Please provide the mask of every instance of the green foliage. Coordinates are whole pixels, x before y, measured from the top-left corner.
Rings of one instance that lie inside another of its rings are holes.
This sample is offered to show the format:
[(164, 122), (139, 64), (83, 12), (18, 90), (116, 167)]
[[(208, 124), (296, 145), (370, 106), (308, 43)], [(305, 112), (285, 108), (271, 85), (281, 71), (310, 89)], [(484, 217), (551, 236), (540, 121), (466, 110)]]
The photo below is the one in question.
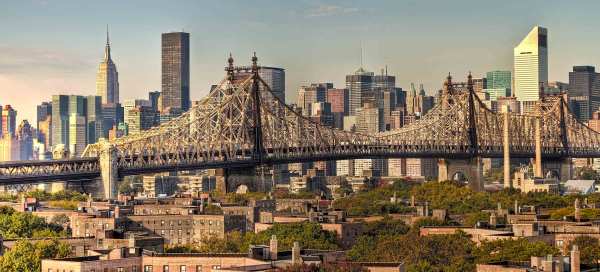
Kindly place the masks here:
[(486, 212), (479, 211), (479, 212), (470, 213), (466, 215), (462, 223), (463, 226), (468, 226), (472, 227), (476, 225), (477, 222), (482, 221), (489, 221), (490, 213)]
[[(575, 211), (574, 208), (570, 207), (565, 207), (567, 208), (562, 208), (554, 210), (550, 213), (550, 215), (551, 219), (555, 219), (556, 220), (561, 219), (566, 216), (574, 216)], [(599, 219), (600, 217), (600, 209), (581, 209), (580, 213), (582, 219)]]
[(529, 261), (531, 256), (540, 256), (555, 255), (560, 253), (558, 249), (540, 241), (531, 242), (523, 238), (521, 239), (507, 239), (492, 241), (485, 241), (473, 252), (477, 263), (486, 263), (500, 261), (513, 261), (518, 262)]
[(216, 253), (239, 252), (247, 252), (248, 248), (248, 244), (246, 241), (246, 236), (241, 234), (241, 233), (236, 231), (226, 234), (224, 239), (215, 236), (204, 239), (197, 248), (197, 251), (203, 253)]
[(591, 180), (599, 180), (599, 177), (598, 172), (591, 168), (592, 167), (579, 167), (575, 169), (575, 175), (578, 179)]
[(401, 220), (397, 219), (393, 219), (389, 217), (385, 217), (384, 219), (375, 221), (369, 222), (364, 223), (363, 231), (363, 235), (368, 236), (396, 235), (405, 234), (410, 230), (410, 227)]
[(222, 209), (218, 206), (217, 205), (209, 204), (210, 205), (206, 205), (203, 210), (205, 214), (219, 215), (224, 213), (223, 212)]
[(386, 185), (374, 188), (370, 190), (356, 193), (350, 196), (337, 199), (333, 202), (333, 207), (336, 209), (340, 209), (346, 211), (347, 215), (352, 216), (384, 215), (394, 213), (408, 213), (414, 210), (413, 209), (403, 204), (398, 203), (394, 204), (390, 202), (390, 198), (396, 193), (397, 198), (408, 197), (408, 191), (410, 187), (406, 182), (398, 181), (391, 185)]
[(461, 232), (450, 235), (441, 235), (421, 236), (416, 232), (412, 231), (407, 234), (401, 235), (366, 236), (361, 236), (356, 243), (348, 253), (348, 258), (354, 261), (371, 261), (404, 262), (408, 265), (408, 271), (473, 271), (474, 267), (471, 256), (471, 253), (475, 247), (469, 236)]
[(248, 252), (250, 245), (260, 245), (269, 244), (272, 235), (276, 235), (278, 240), (278, 246), (279, 250), (290, 250), (294, 242), (299, 242), (302, 248), (317, 249), (325, 249), (334, 250), (339, 248), (336, 234), (322, 229), (320, 225), (316, 223), (303, 222), (303, 223), (280, 224), (276, 223), (269, 229), (257, 234), (253, 233), (249, 233), (231, 232), (226, 234), (224, 238), (212, 236), (202, 240), (199, 244), (171, 247), (166, 249), (167, 252), (178, 253), (196, 252), (203, 253), (217, 253)]
[(47, 204), (48, 206), (54, 208), (58, 208), (66, 210), (77, 210), (78, 206), (80, 201), (76, 200), (50, 200), (52, 201), (48, 201)]
[(418, 230), (422, 227), (427, 226), (454, 226), (458, 224), (452, 222), (439, 220), (439, 219), (429, 217), (425, 217), (418, 220), (412, 226), (414, 230)]
[(321, 265), (309, 264), (294, 265), (288, 266), (284, 268), (280, 268), (275, 271), (282, 272), (321, 272), (325, 271), (330, 272), (365, 272), (369, 271), (358, 264), (348, 263), (324, 263)]
[(597, 264), (600, 259), (600, 243), (598, 239), (594, 237), (588, 236), (579, 236), (572, 241), (568, 246), (569, 249), (571, 249), (573, 245), (577, 245), (579, 249), (580, 253), (580, 257), (581, 263), (586, 264)]
[(285, 224), (280, 224), (276, 223), (270, 228), (257, 234), (251, 233), (247, 233), (246, 242), (250, 244), (268, 244), (272, 235), (276, 235), (278, 240), (278, 246), (279, 250), (290, 250), (292, 247), (294, 242), (299, 242), (301, 247), (309, 249), (323, 249), (334, 250), (339, 248), (336, 233), (324, 230), (323, 230), (318, 223), (302, 222), (301, 223)]
[(33, 237), (37, 238), (44, 237), (58, 237), (66, 235), (66, 233), (62, 231), (62, 227), (54, 224), (48, 224), (41, 218), (28, 213), (17, 212), (9, 208), (10, 209), (3, 208), (7, 213), (0, 213), (0, 236), (7, 238), (29, 238)]
[(33, 197), (40, 201), (50, 201), (52, 200), (57, 201), (61, 200), (78, 201), (87, 201), (87, 195), (78, 192), (72, 191), (61, 191), (54, 193), (50, 193), (40, 190), (36, 190), (34, 191), (30, 191), (25, 194), (26, 197)]
[(314, 199), (317, 195), (313, 192), (306, 191), (302, 191), (297, 193), (291, 193), (286, 190), (277, 190), (273, 192), (273, 194), (274, 198), (283, 199)]
[[(124, 179), (118, 186), (118, 192), (122, 194), (129, 195), (134, 195), (140, 191), (140, 188), (138, 188), (133, 185), (134, 181), (134, 179), (130, 178), (126, 179)], [(136, 177), (138, 176), (134, 176), (132, 177)]]
[(0, 256), (0, 271), (36, 272), (41, 271), (41, 260), (49, 258), (60, 258), (65, 257), (71, 254), (70, 247), (68, 244), (62, 243), (55, 240), (46, 240), (34, 243), (23, 240), (17, 242), (14, 248), (6, 252), (4, 256)]

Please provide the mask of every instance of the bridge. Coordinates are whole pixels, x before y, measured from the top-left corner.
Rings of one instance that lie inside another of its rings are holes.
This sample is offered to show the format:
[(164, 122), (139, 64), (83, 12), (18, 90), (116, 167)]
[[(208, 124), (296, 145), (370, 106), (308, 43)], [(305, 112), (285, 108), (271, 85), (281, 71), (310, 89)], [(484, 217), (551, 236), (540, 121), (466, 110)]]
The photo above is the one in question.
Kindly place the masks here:
[(506, 163), (511, 158), (535, 158), (536, 177), (542, 175), (542, 157), (546, 161), (557, 161), (562, 175), (570, 175), (567, 159), (600, 157), (600, 135), (576, 119), (569, 110), (563, 96), (549, 96), (538, 102), (535, 111), (526, 115), (505, 110), (499, 114), (488, 109), (475, 93), (470, 75), (466, 90), (453, 90), (450, 75), (446, 80), (440, 102), (419, 120), (395, 130), (370, 134), (339, 130), (312, 121), (273, 95), (268, 85), (260, 78), (256, 55), (250, 66), (233, 67), (233, 58), (229, 58), (225, 78), (206, 97), (182, 115), (149, 130), (109, 141), (103, 139), (87, 147), (82, 158), (41, 161), (0, 162), (0, 185), (39, 183), (52, 181), (97, 180), (101, 185), (105, 198), (115, 198), (117, 178), (129, 175), (175, 171), (221, 168), (230, 169), (289, 163), (369, 158), (438, 158), (440, 180), (451, 178), (457, 171), (466, 174), (473, 189), (482, 189), (482, 158), (504, 158)]

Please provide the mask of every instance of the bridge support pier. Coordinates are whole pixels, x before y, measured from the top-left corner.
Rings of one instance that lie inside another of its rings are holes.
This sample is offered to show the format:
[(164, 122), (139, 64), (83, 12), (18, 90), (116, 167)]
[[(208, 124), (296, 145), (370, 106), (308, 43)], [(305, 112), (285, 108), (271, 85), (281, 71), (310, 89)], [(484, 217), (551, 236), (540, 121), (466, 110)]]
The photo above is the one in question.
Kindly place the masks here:
[(564, 158), (566, 159), (545, 162), (543, 166), (544, 173), (553, 172), (556, 174), (560, 181), (564, 182), (570, 179), (572, 179), (574, 171), (573, 170), (573, 166), (571, 158)]
[(117, 195), (118, 167), (117, 166), (117, 157), (115, 149), (108, 142), (103, 139), (101, 139), (99, 143), (103, 146), (102, 147), (99, 158), (100, 168), (101, 175), (100, 180), (98, 195), (99, 196), (105, 199), (115, 199)]
[(454, 180), (458, 176), (463, 176), (468, 182), (469, 187), (475, 191), (481, 191), (484, 189), (483, 182), (483, 165), (481, 157), (477, 157), (470, 159), (438, 159), (438, 180), (441, 181), (450, 180)]
[[(268, 170), (262, 169), (258, 169), (255, 167), (249, 167), (247, 168), (223, 169), (218, 169), (215, 171), (221, 178), (217, 179), (217, 190), (223, 192), (235, 192), (239, 189), (241, 190), (246, 189), (249, 191), (258, 191), (263, 192), (268, 191), (271, 187), (271, 173), (264, 173)], [(244, 188), (240, 186), (246, 186)]]

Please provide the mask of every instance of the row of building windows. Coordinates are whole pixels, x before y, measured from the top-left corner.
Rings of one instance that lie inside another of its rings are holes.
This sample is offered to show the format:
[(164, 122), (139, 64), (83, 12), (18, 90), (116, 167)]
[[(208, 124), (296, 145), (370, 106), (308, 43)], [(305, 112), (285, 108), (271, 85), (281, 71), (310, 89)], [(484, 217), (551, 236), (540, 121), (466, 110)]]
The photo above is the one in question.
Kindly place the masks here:
[[(154, 271), (153, 266), (151, 265), (147, 265), (145, 266), (144, 267), (144, 272), (188, 272), (188, 266), (184, 265), (172, 266), (167, 265), (163, 265), (161, 271)], [(202, 272), (202, 266), (197, 264), (195, 272)], [(215, 265), (211, 267), (214, 270), (219, 270), (221, 267), (219, 265)], [(172, 267), (179, 270), (170, 270), (171, 266)]]

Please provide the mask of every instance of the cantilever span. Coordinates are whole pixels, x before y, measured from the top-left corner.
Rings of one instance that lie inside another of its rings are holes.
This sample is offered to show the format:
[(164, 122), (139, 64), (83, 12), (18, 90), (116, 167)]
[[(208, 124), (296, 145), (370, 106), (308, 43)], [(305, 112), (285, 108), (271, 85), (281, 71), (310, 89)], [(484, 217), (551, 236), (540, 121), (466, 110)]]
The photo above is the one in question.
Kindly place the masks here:
[[(553, 159), (576, 157), (600, 157), (600, 135), (575, 119), (560, 96), (544, 98), (535, 114), (495, 113), (488, 109), (472, 90), (444, 92), (440, 102), (422, 118), (400, 129), (368, 135), (336, 129), (313, 122), (273, 95), (269, 87), (258, 75), (259, 68), (255, 58), (252, 67), (235, 68), (231, 61), (226, 76), (215, 89), (187, 112), (178, 117), (149, 130), (110, 141), (103, 140), (86, 148), (82, 159), (48, 161), (44, 162), (16, 162), (0, 164), (0, 184), (31, 183), (38, 181), (63, 180), (102, 177), (106, 190), (113, 191), (116, 178), (125, 175), (196, 169), (249, 167), (265, 164), (364, 158), (426, 157), (453, 159), (468, 159), (484, 157), (503, 157), (503, 132), (506, 125), (510, 132), (509, 143), (511, 157), (533, 157), (535, 153), (535, 133), (539, 128), (541, 136), (541, 152), (543, 157)], [(234, 69), (248, 69), (249, 73), (235, 73)]]

